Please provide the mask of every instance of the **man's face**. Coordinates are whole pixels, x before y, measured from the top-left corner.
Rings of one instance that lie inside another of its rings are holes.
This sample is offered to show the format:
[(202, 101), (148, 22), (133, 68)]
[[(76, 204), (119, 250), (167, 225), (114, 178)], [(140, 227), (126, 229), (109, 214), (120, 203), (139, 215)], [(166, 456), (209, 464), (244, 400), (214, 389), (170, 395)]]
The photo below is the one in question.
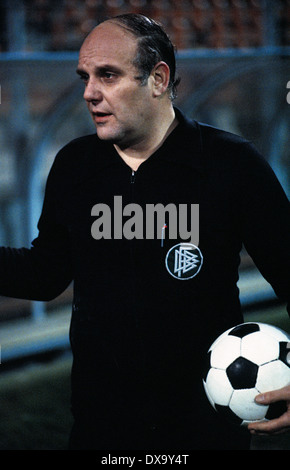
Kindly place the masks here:
[(141, 82), (136, 78), (141, 74), (133, 64), (137, 49), (137, 42), (134, 36), (116, 24), (109, 21), (98, 26), (88, 37), (80, 50), (78, 72), (85, 84), (84, 97), (94, 122), (100, 139), (111, 141), (124, 148), (135, 144), (143, 140), (150, 124), (150, 115), (152, 118), (152, 94), (150, 90), (150, 78), (146, 85), (141, 86)]

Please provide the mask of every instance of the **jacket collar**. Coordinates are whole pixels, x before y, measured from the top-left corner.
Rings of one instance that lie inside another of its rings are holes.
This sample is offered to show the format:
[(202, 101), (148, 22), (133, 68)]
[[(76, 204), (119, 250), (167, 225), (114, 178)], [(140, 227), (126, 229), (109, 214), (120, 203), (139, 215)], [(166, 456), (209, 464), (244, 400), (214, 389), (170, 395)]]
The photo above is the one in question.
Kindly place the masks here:
[[(203, 154), (201, 134), (199, 123), (196, 121), (188, 119), (179, 108), (174, 107), (175, 113), (178, 120), (178, 125), (167, 138), (161, 147), (142, 164), (149, 165), (154, 161), (169, 162), (190, 167), (202, 172), (205, 168), (205, 159)], [(101, 141), (94, 133), (94, 139), (96, 139), (101, 147), (99, 147), (101, 152), (102, 145), (106, 150), (107, 158), (98, 161), (98, 164), (101, 168), (109, 166), (118, 162), (127, 165), (122, 161), (121, 157), (117, 158), (117, 153), (111, 143)]]
[(175, 162), (178, 164), (186, 165), (201, 171), (205, 168), (205, 160), (203, 154), (201, 134), (199, 123), (186, 117), (179, 108), (174, 107), (174, 110), (179, 123), (178, 125), (168, 137), (162, 146), (157, 152), (160, 159), (169, 162)]

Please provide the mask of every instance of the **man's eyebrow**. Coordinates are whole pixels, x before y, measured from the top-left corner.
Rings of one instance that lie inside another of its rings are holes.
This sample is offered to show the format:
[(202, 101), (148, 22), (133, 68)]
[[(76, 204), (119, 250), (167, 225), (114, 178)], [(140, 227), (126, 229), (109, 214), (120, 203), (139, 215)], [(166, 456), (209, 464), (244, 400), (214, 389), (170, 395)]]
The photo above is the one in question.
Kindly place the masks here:
[(88, 75), (87, 72), (86, 72), (82, 69), (78, 67), (76, 70), (76, 73), (81, 76), (86, 75)]
[[(121, 69), (113, 65), (107, 64), (100, 66), (96, 66), (94, 69), (94, 73), (98, 75), (103, 73), (109, 71), (120, 74), (121, 73), (122, 73)], [(79, 67), (78, 67), (76, 71), (77, 74), (83, 76), (88, 74), (86, 71)]]

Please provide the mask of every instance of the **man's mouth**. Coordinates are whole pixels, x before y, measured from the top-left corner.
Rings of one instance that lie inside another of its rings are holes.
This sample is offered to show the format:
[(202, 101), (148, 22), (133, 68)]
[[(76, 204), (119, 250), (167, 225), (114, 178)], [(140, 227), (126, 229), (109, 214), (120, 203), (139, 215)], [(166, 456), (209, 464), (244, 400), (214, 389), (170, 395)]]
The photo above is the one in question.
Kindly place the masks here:
[(111, 115), (111, 113), (102, 112), (96, 111), (98, 112), (92, 112), (94, 121), (98, 123), (99, 122), (105, 122)]

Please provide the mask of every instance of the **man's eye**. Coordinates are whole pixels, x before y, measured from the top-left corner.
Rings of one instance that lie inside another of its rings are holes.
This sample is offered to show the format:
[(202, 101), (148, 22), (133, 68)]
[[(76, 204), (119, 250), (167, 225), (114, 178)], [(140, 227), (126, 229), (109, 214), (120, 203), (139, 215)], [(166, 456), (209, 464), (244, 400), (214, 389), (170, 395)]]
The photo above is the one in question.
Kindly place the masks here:
[(79, 75), (80, 79), (85, 83), (87, 83), (89, 79), (90, 78), (86, 75)]
[(107, 71), (106, 70), (103, 74), (103, 77), (105, 80), (110, 82), (113, 81), (117, 78), (117, 75), (115, 73)]

